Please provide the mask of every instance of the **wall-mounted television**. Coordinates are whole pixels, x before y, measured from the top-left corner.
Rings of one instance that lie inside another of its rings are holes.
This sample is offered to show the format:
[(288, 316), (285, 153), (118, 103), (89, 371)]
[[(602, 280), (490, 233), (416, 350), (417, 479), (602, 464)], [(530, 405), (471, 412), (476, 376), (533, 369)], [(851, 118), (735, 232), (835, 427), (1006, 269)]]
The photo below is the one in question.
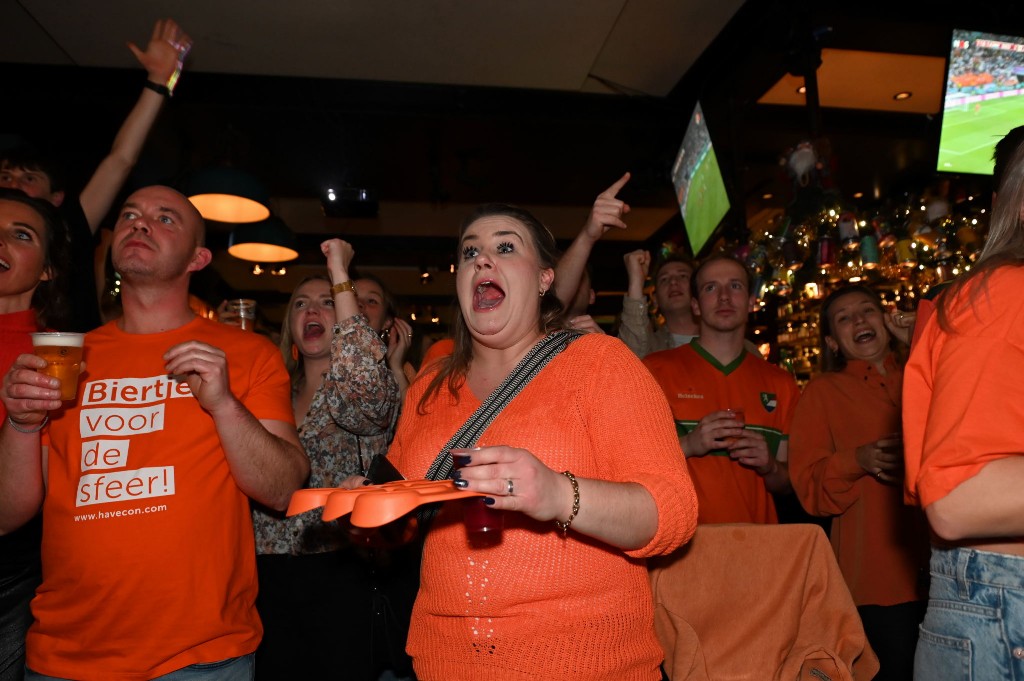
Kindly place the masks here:
[(993, 174), (992, 154), (995, 145), (1009, 130), (1024, 123), (1024, 38), (957, 29), (953, 31), (948, 65), (937, 168), (941, 172), (980, 174)]
[(688, 239), (694, 256), (698, 255), (730, 209), (728, 194), (699, 101), (688, 122), (680, 148), (672, 168), (672, 179)]

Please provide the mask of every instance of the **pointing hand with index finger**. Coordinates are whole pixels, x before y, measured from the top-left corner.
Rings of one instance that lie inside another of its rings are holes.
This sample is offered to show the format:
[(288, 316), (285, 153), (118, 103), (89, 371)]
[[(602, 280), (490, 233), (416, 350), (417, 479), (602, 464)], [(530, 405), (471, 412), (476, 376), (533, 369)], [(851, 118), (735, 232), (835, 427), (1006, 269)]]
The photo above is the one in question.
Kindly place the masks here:
[(596, 240), (603, 236), (612, 226), (624, 230), (627, 226), (622, 217), (630, 211), (629, 205), (616, 197), (630, 179), (630, 173), (626, 172), (622, 177), (597, 196), (583, 229), (587, 235)]

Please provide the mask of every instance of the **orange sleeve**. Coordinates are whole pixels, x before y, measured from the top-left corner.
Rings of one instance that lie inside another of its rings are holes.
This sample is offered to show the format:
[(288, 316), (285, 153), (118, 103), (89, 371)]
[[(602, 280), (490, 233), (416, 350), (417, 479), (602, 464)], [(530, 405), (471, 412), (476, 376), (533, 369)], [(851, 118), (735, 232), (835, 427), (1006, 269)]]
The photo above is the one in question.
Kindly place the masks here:
[[(1002, 338), (956, 335), (947, 338), (939, 348), (939, 357), (932, 358), (929, 353), (916, 352), (906, 373), (904, 386), (905, 428), (911, 429), (911, 437), (920, 443), (920, 468), (908, 457), (907, 475), (914, 474), (914, 481), (908, 481), (908, 492), (912, 498), (915, 492), (921, 506), (925, 507), (944, 497), (961, 483), (975, 475), (990, 461), (1022, 453), (1021, 433), (1024, 425), (1024, 402), (1012, 398), (1020, 392), (1020, 377), (1024, 371), (1024, 348)], [(929, 389), (929, 366), (934, 367)]]
[(928, 298), (922, 298), (919, 303), (916, 312), (916, 318), (911, 339), (911, 347), (914, 347), (919, 340), (922, 334), (928, 319), (936, 312), (936, 305), (934, 301)]
[(855, 450), (837, 447), (828, 418), (829, 393), (834, 388), (825, 382), (825, 376), (809, 383), (797, 404), (792, 424), (792, 435), (789, 448), (789, 468), (792, 484), (800, 502), (808, 513), (818, 516), (839, 515), (846, 511), (861, 495), (854, 485), (866, 473), (857, 462)]
[(634, 482), (644, 487), (652, 496), (658, 508), (658, 528), (655, 535), (646, 546), (624, 553), (636, 559), (668, 553), (691, 538), (697, 523), (697, 498), (679, 442), (674, 420), (663, 391), (650, 373), (623, 343), (606, 345), (607, 350), (595, 363), (595, 376), (589, 397), (591, 407), (586, 415), (602, 468), (601, 478), (621, 482)]

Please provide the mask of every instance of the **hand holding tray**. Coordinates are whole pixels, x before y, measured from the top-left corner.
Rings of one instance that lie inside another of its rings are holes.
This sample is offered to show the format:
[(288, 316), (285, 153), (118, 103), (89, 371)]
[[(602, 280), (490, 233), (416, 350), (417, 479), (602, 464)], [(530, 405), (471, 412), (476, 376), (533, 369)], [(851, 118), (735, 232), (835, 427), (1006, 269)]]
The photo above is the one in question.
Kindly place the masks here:
[(323, 521), (330, 521), (350, 513), (352, 525), (366, 528), (382, 526), (393, 521), (424, 504), (487, 495), (480, 492), (456, 489), (450, 480), (404, 480), (384, 484), (361, 487), (357, 489), (325, 488), (302, 489), (294, 493), (287, 511), (289, 516), (305, 512), (323, 506)]

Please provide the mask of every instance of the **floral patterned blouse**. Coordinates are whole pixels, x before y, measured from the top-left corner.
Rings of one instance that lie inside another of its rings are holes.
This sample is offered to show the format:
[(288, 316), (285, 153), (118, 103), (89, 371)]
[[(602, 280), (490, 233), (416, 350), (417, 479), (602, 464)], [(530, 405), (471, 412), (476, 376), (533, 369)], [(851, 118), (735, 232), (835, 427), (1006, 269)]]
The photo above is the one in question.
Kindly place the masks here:
[[(334, 487), (348, 476), (364, 474), (373, 456), (386, 454), (401, 404), (398, 386), (386, 360), (386, 348), (361, 314), (334, 324), (330, 366), (298, 431), (299, 438), (309, 458), (311, 470), (308, 487)], [(321, 521), (322, 508), (291, 517), (255, 505), (252, 512), (257, 554), (310, 554), (336, 550), (348, 544), (345, 535), (335, 522), (325, 523)]]

